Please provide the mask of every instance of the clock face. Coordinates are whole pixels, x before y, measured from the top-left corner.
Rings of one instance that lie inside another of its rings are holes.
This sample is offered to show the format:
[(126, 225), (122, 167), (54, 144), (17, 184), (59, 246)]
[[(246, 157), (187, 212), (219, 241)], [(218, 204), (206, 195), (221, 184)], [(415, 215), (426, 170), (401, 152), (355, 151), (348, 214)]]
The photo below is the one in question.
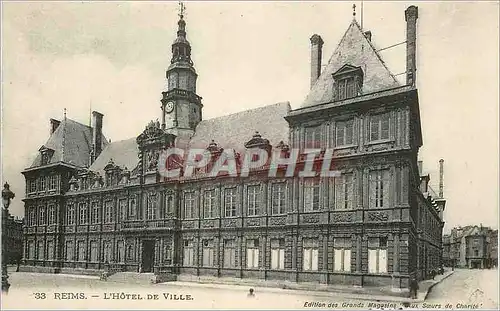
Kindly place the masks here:
[(174, 104), (171, 100), (169, 103), (168, 101), (165, 107), (165, 109), (167, 113), (171, 113), (174, 109)]

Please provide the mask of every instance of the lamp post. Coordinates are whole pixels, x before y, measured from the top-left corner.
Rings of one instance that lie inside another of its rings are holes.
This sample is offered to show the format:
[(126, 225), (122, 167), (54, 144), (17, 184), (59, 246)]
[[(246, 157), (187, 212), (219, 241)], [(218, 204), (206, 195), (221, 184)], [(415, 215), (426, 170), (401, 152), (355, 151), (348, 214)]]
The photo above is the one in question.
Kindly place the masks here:
[(9, 208), (11, 200), (15, 197), (15, 194), (11, 191), (8, 183), (5, 183), (2, 192), (2, 201), (3, 205), (2, 212), (2, 292), (8, 293), (10, 285), (8, 282), (8, 278), (7, 265), (6, 258), (7, 260), (6, 251), (7, 249), (6, 244), (6, 240), (7, 236), (6, 232), (10, 215), (8, 208)]

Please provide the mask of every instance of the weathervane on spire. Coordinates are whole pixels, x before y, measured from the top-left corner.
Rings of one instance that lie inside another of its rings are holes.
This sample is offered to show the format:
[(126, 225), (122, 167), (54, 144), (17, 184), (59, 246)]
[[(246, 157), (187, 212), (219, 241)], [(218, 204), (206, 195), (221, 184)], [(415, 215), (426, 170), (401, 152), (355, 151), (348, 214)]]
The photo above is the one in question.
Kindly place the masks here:
[(356, 4), (353, 4), (352, 8), (353, 10), (353, 18), (355, 18), (356, 14)]
[(178, 14), (181, 19), (183, 19), (186, 7), (185, 9), (185, 7), (184, 3), (181, 1), (179, 1), (179, 14)]

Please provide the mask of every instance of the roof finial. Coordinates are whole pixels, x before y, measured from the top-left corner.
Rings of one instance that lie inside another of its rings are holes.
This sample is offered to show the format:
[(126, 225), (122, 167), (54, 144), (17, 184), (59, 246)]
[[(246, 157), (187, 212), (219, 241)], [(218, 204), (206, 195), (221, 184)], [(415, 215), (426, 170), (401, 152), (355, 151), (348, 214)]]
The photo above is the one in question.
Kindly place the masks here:
[(355, 18), (356, 14), (356, 4), (353, 4), (352, 8), (353, 10), (353, 18)]
[(183, 2), (181, 1), (179, 1), (179, 14), (178, 14), (181, 20), (182, 19), (183, 19), (185, 11), (185, 6)]
[(64, 119), (66, 119), (66, 108), (64, 108)]

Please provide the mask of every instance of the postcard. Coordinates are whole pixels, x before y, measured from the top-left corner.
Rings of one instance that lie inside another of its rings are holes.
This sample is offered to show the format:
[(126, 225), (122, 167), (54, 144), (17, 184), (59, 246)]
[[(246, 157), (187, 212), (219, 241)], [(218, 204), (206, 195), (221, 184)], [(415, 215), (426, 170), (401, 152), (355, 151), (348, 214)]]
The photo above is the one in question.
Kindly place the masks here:
[(411, 309), (469, 310), (498, 308), (499, 74), (499, 2), (305, 1), (301, 2), (149, 1), (2, 1), (2, 308), (6, 310), (109, 309), (160, 310), (226, 309), (395, 310)]

